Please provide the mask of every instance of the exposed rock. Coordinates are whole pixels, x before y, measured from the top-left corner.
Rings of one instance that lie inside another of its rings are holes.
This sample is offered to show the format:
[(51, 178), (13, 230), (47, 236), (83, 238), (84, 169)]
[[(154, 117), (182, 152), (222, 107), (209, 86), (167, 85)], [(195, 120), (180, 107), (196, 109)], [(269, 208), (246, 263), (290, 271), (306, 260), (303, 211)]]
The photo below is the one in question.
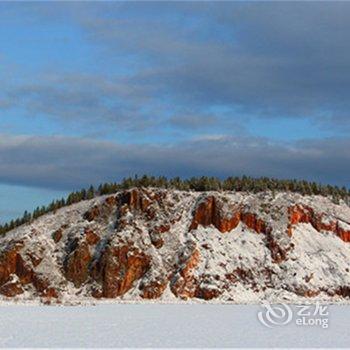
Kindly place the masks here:
[(159, 232), (152, 230), (149, 233), (152, 244), (158, 249), (162, 247), (164, 243), (164, 241)]
[(153, 281), (152, 281), (146, 285), (142, 284), (140, 287), (141, 291), (142, 291), (141, 296), (142, 298), (149, 299), (155, 299), (160, 298), (167, 286), (168, 282), (169, 281), (165, 278), (157, 280)]
[(95, 245), (100, 241), (100, 237), (92, 230), (88, 228), (86, 228), (84, 232), (86, 241), (88, 245)]
[(163, 225), (156, 226), (153, 228), (153, 232), (154, 231), (158, 233), (164, 233), (169, 231), (170, 229), (170, 225), (168, 224), (161, 224)]
[(339, 223), (336, 227), (336, 234), (345, 242), (350, 242), (350, 230), (345, 230), (340, 227), (339, 228)]
[(119, 247), (107, 246), (101, 257), (101, 259), (96, 267), (97, 271), (95, 275), (102, 279), (103, 297), (112, 298), (122, 295), (132, 287), (134, 282), (141, 278), (146, 273), (150, 266), (150, 258), (133, 246), (126, 245)]
[(52, 237), (55, 243), (57, 243), (61, 240), (63, 235), (63, 231), (61, 227), (60, 229), (56, 230), (52, 235)]
[(146, 196), (144, 192), (138, 189), (134, 189), (123, 192), (120, 196), (120, 202), (122, 205), (125, 204), (128, 206), (129, 210), (134, 211), (141, 210), (139, 211), (145, 212), (151, 204), (151, 200)]
[(175, 277), (171, 285), (171, 289), (174, 294), (178, 297), (185, 299), (191, 298), (195, 297), (198, 286), (198, 281), (192, 273), (192, 270), (195, 269), (199, 262), (200, 258), (200, 254), (197, 249), (193, 249), (190, 255), (188, 257), (186, 251), (183, 257), (180, 257), (180, 260), (183, 260), (178, 274)]
[(32, 252), (27, 252), (27, 254), (26, 254), (29, 258), (34, 268), (35, 267), (36, 267), (42, 262), (43, 258), (41, 256), (37, 256), (37, 254)]
[(85, 219), (90, 222), (93, 221), (100, 216), (100, 211), (99, 207), (95, 205), (84, 214), (84, 219)]
[(285, 260), (286, 260), (287, 256), (287, 249), (283, 249), (272, 236), (270, 232), (266, 235), (267, 239), (267, 246), (271, 253), (271, 257), (274, 263), (280, 263)]
[(84, 241), (67, 257), (65, 265), (65, 272), (66, 278), (70, 281), (74, 283), (75, 287), (79, 287), (87, 280), (89, 273), (89, 264), (91, 260), (91, 256), (87, 242)]
[(0, 294), (1, 294), (7, 297), (13, 297), (17, 295), (21, 294), (24, 292), (22, 287), (20, 283), (14, 282), (8, 282), (0, 287)]
[(109, 196), (111, 197), (107, 197), (105, 201), (105, 204), (111, 207), (113, 207), (117, 205), (117, 198), (114, 196)]
[(327, 231), (332, 232), (342, 239), (345, 242), (350, 242), (350, 230), (343, 229), (339, 221), (333, 220), (335, 221), (325, 222), (323, 221), (324, 213), (317, 213), (310, 207), (297, 204), (293, 206), (288, 209), (289, 215), (289, 220), (288, 233), (291, 237), (294, 226), (300, 223), (308, 223), (312, 225), (317, 231)]
[(23, 247), (23, 243), (16, 243), (15, 241), (15, 243), (5, 248), (5, 250), (1, 253), (0, 254), (0, 286), (7, 282), (9, 279), (11, 274), (15, 274), (16, 270), (18, 251)]
[(208, 196), (198, 204), (194, 212), (192, 222), (190, 226), (190, 231), (197, 228), (200, 225), (205, 227), (212, 225), (218, 229), (222, 233), (231, 231), (238, 226), (239, 222), (243, 222), (247, 227), (258, 233), (265, 233), (267, 228), (265, 222), (258, 218), (256, 214), (245, 212), (238, 206), (232, 208), (230, 215), (224, 214), (222, 209), (222, 205), (219, 204), (218, 199), (213, 196)]
[(258, 233), (266, 233), (267, 228), (265, 222), (262, 220), (258, 218), (256, 214), (248, 213), (250, 212), (246, 212), (241, 214), (241, 221), (249, 228), (253, 230)]
[(193, 218), (191, 225), (189, 229), (190, 231), (197, 228), (200, 225), (205, 227), (214, 224), (215, 203), (215, 199), (213, 196), (209, 196), (199, 203), (199, 204), (196, 208), (194, 213)]
[(17, 254), (16, 261), (16, 275), (18, 276), (21, 283), (23, 285), (27, 284), (32, 282), (33, 278), (33, 271), (24, 261), (20, 254)]
[(222, 293), (223, 292), (215, 288), (198, 287), (196, 290), (195, 295), (196, 298), (204, 299), (205, 300), (210, 300), (219, 297)]
[(38, 274), (33, 274), (33, 284), (37, 291), (40, 297), (47, 298), (58, 298), (58, 293), (56, 289), (57, 288), (52, 287), (50, 283), (45, 277), (37, 275)]
[(335, 292), (336, 294), (346, 298), (350, 298), (350, 286), (342, 286), (338, 288)]

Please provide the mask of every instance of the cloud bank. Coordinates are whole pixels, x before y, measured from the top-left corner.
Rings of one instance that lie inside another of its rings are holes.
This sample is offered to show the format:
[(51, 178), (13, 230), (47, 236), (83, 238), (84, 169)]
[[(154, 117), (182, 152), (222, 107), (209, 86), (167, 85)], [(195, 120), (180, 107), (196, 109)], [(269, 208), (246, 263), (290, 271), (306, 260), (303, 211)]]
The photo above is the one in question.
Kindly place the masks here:
[(12, 183), (57, 189), (73, 189), (106, 181), (115, 181), (127, 176), (146, 174), (185, 177), (207, 175), (222, 177), (234, 175), (269, 176), (284, 178), (301, 178), (337, 184), (347, 183), (350, 169), (350, 156), (349, 151), (350, 141), (345, 139), (307, 140), (287, 145), (272, 143), (265, 139), (237, 138), (217, 135), (216, 137), (209, 136), (179, 144), (155, 145), (130, 145), (84, 139), (60, 137), (48, 137), (10, 136), (2, 135), (0, 143), (0, 181), (4, 183)]

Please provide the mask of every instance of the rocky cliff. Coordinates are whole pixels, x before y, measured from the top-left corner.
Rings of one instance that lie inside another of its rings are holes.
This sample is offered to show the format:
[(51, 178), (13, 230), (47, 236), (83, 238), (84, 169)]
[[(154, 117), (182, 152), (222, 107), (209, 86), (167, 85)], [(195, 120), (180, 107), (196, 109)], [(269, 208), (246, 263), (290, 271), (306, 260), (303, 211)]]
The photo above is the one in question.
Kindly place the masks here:
[(154, 189), (133, 189), (83, 202), (56, 211), (7, 233), (0, 241), (0, 300), (23, 301), (33, 300), (62, 303), (97, 302), (108, 300), (160, 300), (164, 301), (195, 300), (234, 302), (239, 303), (268, 301), (273, 302), (324, 301), (350, 302), (350, 208), (344, 203), (336, 205), (327, 198), (318, 196), (305, 196), (289, 193), (279, 193), (275, 195), (269, 192), (256, 194), (229, 192), (208, 192), (204, 193)]

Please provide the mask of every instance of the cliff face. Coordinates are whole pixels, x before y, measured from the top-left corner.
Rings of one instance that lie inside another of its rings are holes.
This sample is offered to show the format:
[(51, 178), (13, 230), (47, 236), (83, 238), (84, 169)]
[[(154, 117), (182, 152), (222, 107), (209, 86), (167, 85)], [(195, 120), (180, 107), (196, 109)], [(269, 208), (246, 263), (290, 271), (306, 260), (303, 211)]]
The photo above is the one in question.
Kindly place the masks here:
[(281, 193), (273, 197), (271, 193), (249, 194), (245, 193), (215, 192), (199, 193), (152, 189), (134, 189), (76, 204), (44, 216), (33, 222), (10, 232), (0, 239), (0, 300), (40, 300), (46, 302), (81, 302), (98, 301), (105, 298), (132, 300), (158, 299), (171, 301), (193, 299), (237, 302), (286, 301), (317, 300), (350, 301), (350, 208), (344, 204), (336, 205), (326, 198), (313, 196), (303, 197), (297, 194)]

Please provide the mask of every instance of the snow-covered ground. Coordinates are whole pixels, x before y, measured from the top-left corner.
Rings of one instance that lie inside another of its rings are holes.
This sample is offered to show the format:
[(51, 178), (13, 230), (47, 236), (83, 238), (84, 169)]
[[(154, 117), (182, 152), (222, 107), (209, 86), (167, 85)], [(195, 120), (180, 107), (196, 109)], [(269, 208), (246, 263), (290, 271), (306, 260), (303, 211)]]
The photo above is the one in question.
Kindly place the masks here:
[(350, 315), (350, 307), (345, 305), (334, 305), (329, 307), (329, 327), (313, 326), (297, 326), (294, 321), (297, 307), (293, 307), (294, 319), (287, 325), (282, 325), (269, 328), (261, 324), (258, 319), (258, 313), (265, 310), (260, 306), (249, 305), (151, 304), (103, 304), (96, 306), (63, 307), (45, 306), (0, 306), (0, 347), (96, 347), (183, 347), (267, 347), (345, 347), (350, 345), (350, 332), (348, 331)]

